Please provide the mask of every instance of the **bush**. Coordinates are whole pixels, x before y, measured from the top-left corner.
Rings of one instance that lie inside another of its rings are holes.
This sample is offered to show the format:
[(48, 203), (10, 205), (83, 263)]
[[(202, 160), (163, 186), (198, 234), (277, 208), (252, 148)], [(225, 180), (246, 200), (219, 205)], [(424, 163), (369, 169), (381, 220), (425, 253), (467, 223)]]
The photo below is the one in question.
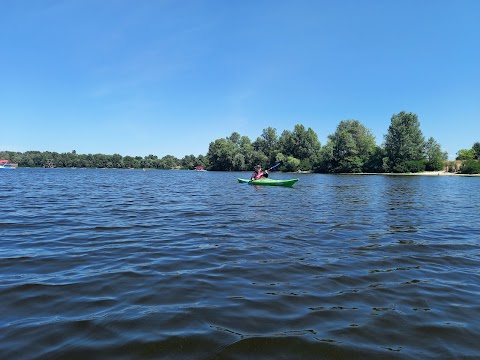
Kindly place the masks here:
[(300, 164), (300, 160), (291, 156), (288, 156), (285, 161), (282, 168), (283, 171), (291, 172), (295, 172), (299, 170)]
[(393, 170), (396, 173), (415, 173), (425, 171), (425, 161), (423, 160), (413, 161), (415, 160), (409, 160), (411, 161), (406, 161), (395, 166)]
[(476, 160), (466, 160), (460, 169), (460, 172), (464, 174), (479, 174), (480, 172), (480, 161)]
[(307, 171), (312, 169), (312, 165), (309, 159), (303, 159), (305, 160), (301, 160), (299, 167), (300, 170)]
[(363, 171), (369, 173), (367, 172), (373, 173), (377, 172), (380, 173), (385, 171), (384, 168), (383, 164), (384, 152), (380, 147), (376, 147), (374, 153), (370, 155), (369, 159), (367, 161), (364, 165), (363, 167)]
[(435, 159), (437, 160), (430, 161), (426, 163), (426, 170), (429, 171), (436, 171), (443, 170), (444, 168), (444, 161), (440, 159)]

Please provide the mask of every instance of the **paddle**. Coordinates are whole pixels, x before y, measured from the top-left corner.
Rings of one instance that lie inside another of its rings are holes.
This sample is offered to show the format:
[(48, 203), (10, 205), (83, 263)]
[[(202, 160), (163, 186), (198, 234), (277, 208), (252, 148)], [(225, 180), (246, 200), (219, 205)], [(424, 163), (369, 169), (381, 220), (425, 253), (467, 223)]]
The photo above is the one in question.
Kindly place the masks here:
[(280, 165), (282, 163), (277, 163), (277, 164), (273, 166), (266, 170), (267, 171), (271, 170)]

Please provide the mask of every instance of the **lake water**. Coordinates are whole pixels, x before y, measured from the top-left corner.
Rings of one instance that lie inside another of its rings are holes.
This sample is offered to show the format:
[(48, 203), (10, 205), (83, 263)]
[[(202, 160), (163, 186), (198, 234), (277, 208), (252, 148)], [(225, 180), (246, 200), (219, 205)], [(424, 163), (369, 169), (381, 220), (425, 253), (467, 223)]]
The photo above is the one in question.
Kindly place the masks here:
[[(479, 359), (480, 351), (480, 177), (371, 176), (299, 174), (300, 181), (292, 188), (251, 186), (237, 183), (236, 177), (248, 177), (251, 173), (58, 169), (21, 169), (0, 172), (0, 358), (5, 359), (450, 359)], [(271, 178), (288, 178), (292, 175), (274, 173)]]

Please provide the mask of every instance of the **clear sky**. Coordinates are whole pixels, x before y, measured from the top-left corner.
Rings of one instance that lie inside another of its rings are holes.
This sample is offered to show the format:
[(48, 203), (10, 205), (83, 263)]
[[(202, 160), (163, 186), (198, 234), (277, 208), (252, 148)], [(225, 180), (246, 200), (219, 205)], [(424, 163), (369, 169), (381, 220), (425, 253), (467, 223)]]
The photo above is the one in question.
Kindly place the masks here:
[(434, 137), (453, 159), (458, 150), (471, 147), (480, 137), (480, 0), (241, 0), (0, 0), (0, 150), (23, 151), (31, 150), (144, 156), (152, 154), (162, 157), (206, 154), (210, 142), (237, 132), (254, 140), (268, 127), (276, 127), (278, 134), (299, 124), (313, 128), (323, 145), (342, 119), (357, 119), (372, 131), (379, 146), (389, 127), (391, 116), (403, 110), (418, 114), (424, 137)]

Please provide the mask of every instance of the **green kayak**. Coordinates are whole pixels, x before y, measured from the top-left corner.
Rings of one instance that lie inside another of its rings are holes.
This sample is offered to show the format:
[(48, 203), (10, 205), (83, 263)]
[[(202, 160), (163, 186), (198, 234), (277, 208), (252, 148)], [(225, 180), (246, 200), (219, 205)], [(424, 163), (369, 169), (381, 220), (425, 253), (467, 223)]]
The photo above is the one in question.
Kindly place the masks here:
[(238, 178), (238, 182), (241, 183), (247, 183), (251, 185), (273, 186), (283, 186), (290, 187), (299, 180), (298, 178), (292, 179), (280, 180), (276, 180), (267, 178), (263, 178), (258, 180), (251, 180)]

